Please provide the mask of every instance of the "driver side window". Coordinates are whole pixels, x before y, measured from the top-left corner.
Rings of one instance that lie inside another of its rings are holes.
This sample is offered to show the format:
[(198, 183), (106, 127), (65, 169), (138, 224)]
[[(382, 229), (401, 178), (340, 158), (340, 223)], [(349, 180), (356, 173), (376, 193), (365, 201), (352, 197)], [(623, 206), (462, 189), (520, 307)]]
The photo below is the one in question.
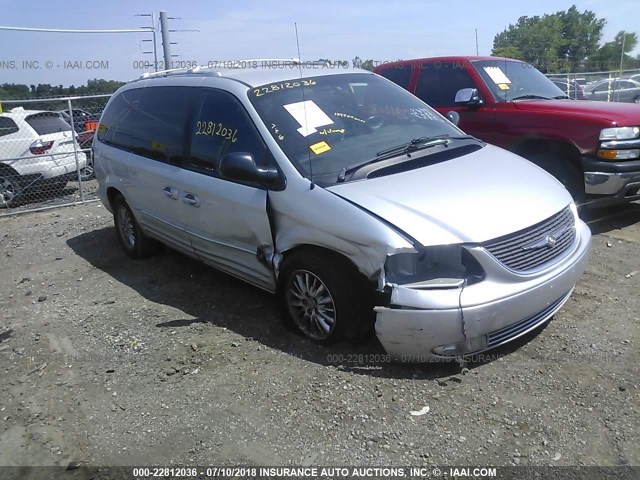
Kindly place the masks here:
[(456, 94), (460, 89), (467, 88), (476, 88), (474, 82), (465, 68), (452, 62), (438, 62), (422, 64), (420, 76), (416, 90), (416, 96), (428, 104), (433, 107), (456, 106), (455, 99)]
[(208, 175), (219, 177), (219, 166), (220, 160), (224, 155), (234, 152), (243, 152), (250, 153), (253, 157), (257, 166), (263, 168), (273, 165), (273, 161), (255, 126), (241, 103), (233, 96), (225, 92), (212, 89), (207, 89), (202, 91), (200, 102), (195, 111), (195, 115), (191, 118), (189, 130), (190, 136), (190, 155), (186, 163), (186, 167)]

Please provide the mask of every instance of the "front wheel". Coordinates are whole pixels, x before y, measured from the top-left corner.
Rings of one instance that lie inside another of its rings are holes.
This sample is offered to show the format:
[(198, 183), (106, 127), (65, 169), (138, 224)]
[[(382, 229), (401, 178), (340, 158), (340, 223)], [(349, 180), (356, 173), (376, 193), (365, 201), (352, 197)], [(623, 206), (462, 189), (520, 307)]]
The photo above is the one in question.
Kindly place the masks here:
[(307, 252), (286, 259), (281, 270), (279, 292), (286, 316), (292, 325), (303, 335), (320, 344), (330, 344), (342, 339), (353, 339), (370, 329), (373, 312), (366, 300), (366, 292), (362, 286), (363, 282), (346, 262), (338, 261), (331, 254), (326, 258), (315, 253)]
[(144, 234), (136, 220), (130, 208), (122, 195), (118, 195), (114, 200), (114, 221), (118, 238), (126, 254), (133, 258), (146, 258), (152, 256), (157, 250), (157, 242)]

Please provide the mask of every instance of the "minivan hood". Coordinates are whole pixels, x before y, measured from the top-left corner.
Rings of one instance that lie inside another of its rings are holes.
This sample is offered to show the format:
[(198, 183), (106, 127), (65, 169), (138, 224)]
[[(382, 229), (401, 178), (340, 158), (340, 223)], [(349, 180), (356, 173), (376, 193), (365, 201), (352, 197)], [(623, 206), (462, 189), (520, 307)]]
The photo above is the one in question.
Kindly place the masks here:
[(461, 243), (479, 243), (521, 230), (545, 219), (560, 211), (572, 201), (571, 196), (557, 180), (527, 160), (497, 147), (486, 145), (478, 151), (440, 163), (409, 171), (377, 178), (335, 185), (327, 188), (332, 192), (355, 204), (390, 223), (424, 245), (437, 245)]
[(539, 112), (553, 114), (571, 114), (578, 115), (582, 118), (589, 117), (593, 119), (600, 119), (605, 121), (609, 124), (623, 126), (633, 126), (640, 125), (640, 110), (637, 105), (628, 103), (581, 100), (561, 99), (563, 100), (525, 100), (512, 102), (516, 109), (524, 111)]

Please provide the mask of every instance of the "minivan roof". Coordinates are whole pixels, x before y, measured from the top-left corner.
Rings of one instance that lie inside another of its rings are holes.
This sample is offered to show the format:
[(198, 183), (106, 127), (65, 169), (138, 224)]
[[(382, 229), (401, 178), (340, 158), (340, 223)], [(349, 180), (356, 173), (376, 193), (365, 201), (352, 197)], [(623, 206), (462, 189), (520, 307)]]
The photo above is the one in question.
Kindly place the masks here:
[(368, 70), (332, 65), (320, 64), (312, 62), (296, 64), (292, 63), (285, 64), (281, 62), (277, 63), (266, 60), (257, 62), (257, 68), (239, 68), (217, 69), (202, 67), (187, 69), (179, 69), (148, 73), (133, 81), (150, 80), (158, 78), (195, 77), (223, 77), (238, 81), (252, 87), (278, 82), (327, 75), (357, 73), (374, 74)]

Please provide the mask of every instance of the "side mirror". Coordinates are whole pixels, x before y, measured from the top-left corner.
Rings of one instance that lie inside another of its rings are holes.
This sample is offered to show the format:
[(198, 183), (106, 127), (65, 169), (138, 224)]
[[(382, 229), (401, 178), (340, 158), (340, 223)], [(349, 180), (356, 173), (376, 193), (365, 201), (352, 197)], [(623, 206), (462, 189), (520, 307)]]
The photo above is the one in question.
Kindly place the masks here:
[(450, 111), (446, 113), (446, 118), (452, 123), (457, 126), (460, 120), (460, 117), (457, 111)]
[(455, 103), (460, 103), (465, 104), (470, 107), (483, 105), (483, 101), (480, 97), (478, 90), (474, 88), (464, 88), (457, 91), (455, 98)]
[(277, 169), (273, 168), (264, 169), (258, 168), (252, 155), (246, 152), (233, 152), (225, 155), (220, 159), (219, 170), (221, 177), (228, 180), (244, 183), (249, 183), (267, 187), (273, 187), (277, 188), (281, 183), (280, 175)]

